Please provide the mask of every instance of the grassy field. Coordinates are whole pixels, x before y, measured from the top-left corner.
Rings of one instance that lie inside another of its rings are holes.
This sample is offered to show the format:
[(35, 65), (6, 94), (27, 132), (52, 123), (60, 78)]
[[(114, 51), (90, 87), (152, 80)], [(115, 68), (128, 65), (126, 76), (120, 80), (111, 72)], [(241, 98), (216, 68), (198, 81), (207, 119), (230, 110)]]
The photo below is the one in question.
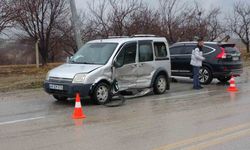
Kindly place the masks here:
[(0, 92), (10, 91), (20, 89), (40, 88), (41, 88), (44, 80), (48, 71), (49, 70), (61, 64), (62, 63), (52, 63), (54, 64), (49, 64), (46, 66), (40, 68), (36, 68), (36, 66), (34, 65), (10, 65), (0, 66)]

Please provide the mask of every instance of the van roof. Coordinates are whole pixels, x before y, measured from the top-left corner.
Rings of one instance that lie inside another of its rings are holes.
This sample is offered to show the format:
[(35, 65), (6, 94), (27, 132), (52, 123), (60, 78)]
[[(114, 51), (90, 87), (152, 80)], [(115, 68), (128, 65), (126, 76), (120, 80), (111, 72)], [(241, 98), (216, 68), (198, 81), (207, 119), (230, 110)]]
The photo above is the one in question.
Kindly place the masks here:
[(101, 42), (110, 43), (117, 43), (121, 44), (127, 42), (141, 40), (151, 40), (156, 41), (167, 42), (166, 38), (164, 37), (127, 37), (123, 38), (117, 38), (101, 39), (94, 40), (87, 42), (90, 43), (103, 43)]

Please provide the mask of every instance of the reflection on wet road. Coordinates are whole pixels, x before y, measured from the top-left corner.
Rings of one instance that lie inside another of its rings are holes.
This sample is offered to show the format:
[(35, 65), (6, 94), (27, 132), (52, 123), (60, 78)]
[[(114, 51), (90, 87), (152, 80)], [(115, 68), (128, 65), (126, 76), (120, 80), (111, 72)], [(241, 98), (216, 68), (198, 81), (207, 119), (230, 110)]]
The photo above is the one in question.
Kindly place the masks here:
[(250, 84), (248, 81), (248, 75), (247, 70), (242, 77), (236, 79), (236, 84), (240, 91), (236, 93), (230, 93), (226, 91), (228, 85), (220, 84), (216, 81), (199, 91), (192, 90), (192, 80), (184, 78), (178, 78), (178, 83), (171, 83), (171, 90), (162, 95), (151, 95), (127, 100), (125, 105), (121, 107), (110, 108), (103, 106), (93, 105), (91, 101), (83, 101), (83, 108), (87, 118), (83, 120), (74, 121), (70, 118), (74, 108), (74, 101), (64, 102), (55, 102), (52, 97), (48, 95), (40, 89), (32, 90), (24, 90), (6, 93), (0, 93), (0, 145), (1, 149), (16, 150), (51, 150), (49, 149), (72, 150), (150, 150), (185, 149), (207, 149), (211, 150), (244, 149), (250, 149), (250, 145), (249, 141), (250, 137)]

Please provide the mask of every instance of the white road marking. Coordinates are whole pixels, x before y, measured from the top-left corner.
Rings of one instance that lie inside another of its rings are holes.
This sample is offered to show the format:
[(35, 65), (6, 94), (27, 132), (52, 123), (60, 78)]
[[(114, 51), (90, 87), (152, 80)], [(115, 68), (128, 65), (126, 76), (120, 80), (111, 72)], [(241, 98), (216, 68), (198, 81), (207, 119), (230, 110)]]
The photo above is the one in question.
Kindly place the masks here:
[(176, 98), (180, 98), (188, 96), (191, 96), (205, 94), (214, 92), (217, 90), (213, 90), (211, 91), (206, 91), (195, 93), (186, 94), (173, 96), (168, 97), (164, 97), (156, 99), (154, 100), (164, 100)]
[(29, 118), (17, 120), (2, 122), (0, 122), (0, 126), (1, 125), (13, 124), (16, 123), (23, 122), (35, 120), (41, 119), (45, 118), (45, 116), (41, 116), (39, 117)]

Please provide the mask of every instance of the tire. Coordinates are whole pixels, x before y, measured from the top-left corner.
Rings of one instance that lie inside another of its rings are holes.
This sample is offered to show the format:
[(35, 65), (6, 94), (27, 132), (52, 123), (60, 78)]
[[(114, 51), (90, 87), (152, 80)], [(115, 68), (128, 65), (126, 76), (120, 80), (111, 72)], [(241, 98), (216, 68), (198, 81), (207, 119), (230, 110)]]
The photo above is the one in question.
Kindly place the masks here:
[(217, 78), (220, 82), (225, 83), (229, 81), (231, 77), (229, 76), (222, 76)]
[(205, 84), (206, 85), (211, 83), (213, 78), (212, 75), (211, 71), (208, 67), (204, 66), (200, 68), (199, 75), (199, 80), (201, 84)]
[(110, 88), (111, 87), (107, 84), (103, 82), (99, 82), (101, 83), (98, 83), (93, 92), (92, 96), (95, 103), (99, 105), (101, 104), (105, 104), (109, 102), (111, 97)]
[(154, 94), (161, 94), (165, 93), (165, 92), (167, 88), (168, 81), (165, 75), (158, 75), (154, 82), (153, 86), (153, 90)]
[(53, 95), (54, 98), (58, 101), (66, 101), (67, 99), (67, 97), (65, 96)]

